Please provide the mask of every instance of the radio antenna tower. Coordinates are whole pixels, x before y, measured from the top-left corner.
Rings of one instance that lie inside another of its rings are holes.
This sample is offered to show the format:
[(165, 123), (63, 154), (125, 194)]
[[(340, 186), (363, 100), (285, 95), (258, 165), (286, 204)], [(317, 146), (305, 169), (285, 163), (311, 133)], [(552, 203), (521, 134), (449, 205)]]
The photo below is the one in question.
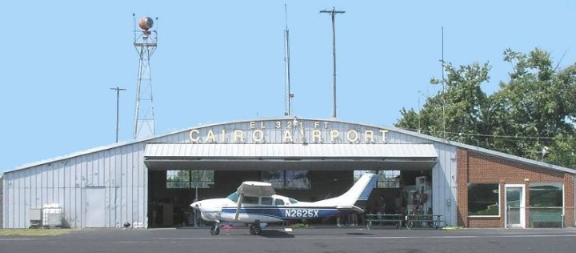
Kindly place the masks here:
[(285, 65), (285, 111), (284, 116), (291, 116), (291, 101), (294, 96), (291, 92), (290, 75), (290, 53), (289, 36), (289, 32), (287, 18), (287, 6), (285, 3), (285, 22), (284, 39), (285, 59), (284, 57)]
[[(156, 49), (157, 47), (157, 34), (156, 30), (150, 30), (154, 24), (154, 20), (149, 17), (142, 17), (138, 22), (139, 30), (136, 26), (136, 19), (135, 14), (133, 14), (134, 24), (134, 45), (139, 57), (139, 64), (137, 85), (136, 98), (135, 115), (133, 137), (137, 139), (154, 136), (155, 132), (155, 120), (153, 104), (152, 84), (151, 75), (150, 58)], [(156, 16), (155, 21), (159, 20)]]

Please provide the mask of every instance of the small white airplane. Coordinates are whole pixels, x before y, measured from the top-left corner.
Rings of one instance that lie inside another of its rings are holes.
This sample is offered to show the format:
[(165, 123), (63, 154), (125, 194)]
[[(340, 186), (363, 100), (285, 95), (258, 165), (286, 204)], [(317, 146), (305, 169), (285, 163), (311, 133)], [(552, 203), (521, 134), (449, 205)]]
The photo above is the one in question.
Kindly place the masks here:
[(372, 173), (366, 173), (345, 193), (340, 196), (315, 202), (300, 202), (294, 199), (283, 196), (276, 195), (270, 183), (248, 181), (241, 184), (237, 191), (225, 198), (208, 199), (192, 203), (191, 207), (200, 211), (203, 220), (214, 223), (209, 232), (213, 235), (218, 235), (220, 231), (220, 223), (225, 222), (250, 224), (250, 233), (254, 235), (260, 234), (261, 230), (260, 223), (279, 223), (288, 220), (294, 220), (312, 218), (319, 218), (342, 215), (354, 212), (360, 213), (365, 211), (354, 205), (357, 200), (367, 200), (370, 194), (377, 182), (377, 177)]

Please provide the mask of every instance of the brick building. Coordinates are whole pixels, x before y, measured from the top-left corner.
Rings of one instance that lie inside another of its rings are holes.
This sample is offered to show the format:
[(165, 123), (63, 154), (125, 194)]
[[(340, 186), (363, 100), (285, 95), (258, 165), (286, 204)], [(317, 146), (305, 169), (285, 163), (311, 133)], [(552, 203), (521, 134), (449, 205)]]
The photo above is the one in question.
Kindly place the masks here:
[[(555, 170), (523, 163), (513, 159), (506, 159), (464, 149), (458, 149), (457, 153), (458, 167), (458, 224), (465, 227), (530, 227), (545, 226), (551, 223), (557, 223), (557, 226), (574, 226), (574, 174), (569, 171)], [(498, 214), (479, 214), (469, 211), (469, 198), (473, 193), (469, 191), (479, 187), (469, 187), (473, 185), (492, 186), (498, 190), (497, 207)], [(547, 188), (552, 192), (544, 196), (546, 200), (538, 199), (530, 194), (539, 194)], [(551, 203), (553, 197), (557, 198), (556, 203)]]

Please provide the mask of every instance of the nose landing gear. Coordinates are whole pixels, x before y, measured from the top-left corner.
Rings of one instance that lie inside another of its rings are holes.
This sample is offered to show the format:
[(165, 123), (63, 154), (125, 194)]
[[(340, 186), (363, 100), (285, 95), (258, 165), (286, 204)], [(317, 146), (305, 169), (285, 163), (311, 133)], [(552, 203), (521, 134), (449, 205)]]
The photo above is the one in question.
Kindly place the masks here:
[(220, 232), (219, 223), (213, 223), (215, 224), (211, 227), (210, 232), (211, 235), (218, 235)]

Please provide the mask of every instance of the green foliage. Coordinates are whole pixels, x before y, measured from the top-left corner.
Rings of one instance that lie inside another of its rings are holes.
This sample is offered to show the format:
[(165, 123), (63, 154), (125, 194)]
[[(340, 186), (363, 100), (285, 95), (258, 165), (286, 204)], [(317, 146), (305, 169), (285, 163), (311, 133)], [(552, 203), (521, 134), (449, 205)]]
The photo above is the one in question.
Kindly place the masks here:
[[(480, 86), (489, 80), (490, 65), (477, 63), (456, 67), (449, 63), (445, 65), (446, 77), (444, 85), (445, 89), (444, 96), (441, 92), (429, 98), (419, 112), (404, 108), (400, 111), (402, 116), (395, 126), (413, 130), (419, 129), (423, 133), (442, 138), (500, 151), (511, 154), (569, 167), (574, 166), (574, 151), (576, 147), (574, 121), (576, 117), (576, 92), (574, 76), (576, 69), (573, 65), (561, 70), (553, 67), (553, 62), (549, 53), (537, 48), (527, 54), (508, 49), (504, 51), (504, 61), (512, 63), (513, 69), (509, 76), (509, 80), (500, 82), (500, 90), (490, 95), (483, 92)], [(431, 84), (442, 84), (442, 80), (432, 79)], [(544, 157), (542, 151), (545, 147), (549, 149)], [(444, 121), (442, 110), (444, 104)]]

